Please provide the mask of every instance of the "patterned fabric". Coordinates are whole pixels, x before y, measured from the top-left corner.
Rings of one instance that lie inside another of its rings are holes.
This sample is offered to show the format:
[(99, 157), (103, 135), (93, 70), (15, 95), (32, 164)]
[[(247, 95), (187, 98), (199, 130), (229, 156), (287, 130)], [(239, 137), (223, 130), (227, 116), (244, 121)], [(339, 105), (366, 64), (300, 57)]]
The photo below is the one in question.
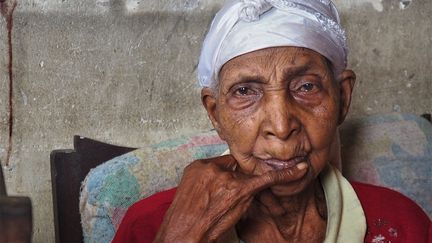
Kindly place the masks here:
[(341, 128), (341, 138), (343, 169), (343, 175), (352, 180), (390, 188), (400, 192), (417, 202), (429, 216), (432, 216), (432, 124), (424, 118), (410, 114), (391, 113), (393, 114), (383, 114), (370, 116), (366, 118), (349, 121)]
[(84, 238), (84, 242), (110, 242), (113, 236), (129, 206), (140, 199), (175, 186), (180, 180), (184, 167), (190, 162), (197, 159), (217, 156), (224, 152), (228, 147), (218, 136), (214, 130), (203, 134), (166, 141), (152, 146), (138, 149), (110, 160), (90, 171), (83, 183), (80, 201), (80, 211)]
[[(85, 242), (110, 242), (128, 207), (138, 200), (177, 185), (186, 164), (196, 159), (218, 156), (226, 150), (227, 146), (214, 131), (194, 136), (171, 140), (148, 147), (142, 148), (113, 159), (99, 166), (91, 171), (83, 183), (80, 204), (81, 217)], [(392, 188), (403, 193), (416, 201), (428, 214), (432, 216), (432, 196), (430, 188), (432, 184), (432, 125), (424, 119), (413, 115), (401, 114), (384, 114), (347, 122), (341, 129), (342, 160), (346, 161), (343, 166), (343, 174), (349, 179)], [(394, 235), (393, 231), (388, 233)]]

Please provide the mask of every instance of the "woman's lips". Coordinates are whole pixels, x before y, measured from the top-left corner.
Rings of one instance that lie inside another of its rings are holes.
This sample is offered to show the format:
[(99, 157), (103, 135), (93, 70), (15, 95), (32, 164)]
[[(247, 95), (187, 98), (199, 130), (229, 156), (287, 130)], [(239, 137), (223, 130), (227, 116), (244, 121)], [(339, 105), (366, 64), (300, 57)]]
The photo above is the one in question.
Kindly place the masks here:
[(288, 160), (270, 159), (263, 160), (264, 164), (265, 163), (274, 169), (279, 170), (285, 169), (293, 167), (302, 162), (304, 162), (306, 161), (306, 157), (304, 156), (299, 156)]

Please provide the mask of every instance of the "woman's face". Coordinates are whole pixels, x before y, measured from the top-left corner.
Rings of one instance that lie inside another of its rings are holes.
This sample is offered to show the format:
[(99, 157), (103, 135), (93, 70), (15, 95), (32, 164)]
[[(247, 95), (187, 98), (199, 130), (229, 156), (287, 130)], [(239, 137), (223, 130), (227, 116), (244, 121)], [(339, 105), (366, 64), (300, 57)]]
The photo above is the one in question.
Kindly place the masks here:
[(221, 137), (228, 143), (231, 153), (238, 162), (239, 168), (243, 173), (257, 175), (262, 174), (270, 170), (277, 170), (294, 166), (303, 161), (309, 164), (308, 173), (300, 180), (287, 184), (275, 186), (271, 188), (274, 194), (281, 195), (290, 195), (300, 192), (315, 179), (333, 156), (334, 146), (337, 146), (337, 127), (343, 120), (348, 110), (355, 77), (351, 71), (345, 71), (337, 77), (334, 76), (325, 58), (316, 52), (305, 48), (287, 47), (279, 47), (259, 50), (234, 58), (224, 65), (219, 74), (219, 85), (216, 91), (205, 87), (202, 92), (202, 99), (214, 126)]

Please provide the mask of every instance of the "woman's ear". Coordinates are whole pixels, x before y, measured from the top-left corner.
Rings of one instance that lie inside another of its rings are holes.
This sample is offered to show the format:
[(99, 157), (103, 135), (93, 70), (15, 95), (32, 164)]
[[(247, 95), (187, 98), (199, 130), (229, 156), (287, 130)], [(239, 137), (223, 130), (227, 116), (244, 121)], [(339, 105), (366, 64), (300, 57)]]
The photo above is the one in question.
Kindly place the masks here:
[(221, 132), (217, 114), (217, 96), (216, 91), (212, 90), (211, 88), (205, 87), (201, 89), (201, 101), (207, 112), (207, 114), (213, 126), (216, 130), (220, 137), (224, 140), (224, 138)]
[(340, 108), (339, 121), (339, 125), (344, 121), (349, 110), (350, 104), (351, 104), (352, 92), (355, 84), (356, 78), (356, 77), (355, 73), (351, 70), (344, 70), (340, 75), (338, 78), (339, 82), (340, 90)]

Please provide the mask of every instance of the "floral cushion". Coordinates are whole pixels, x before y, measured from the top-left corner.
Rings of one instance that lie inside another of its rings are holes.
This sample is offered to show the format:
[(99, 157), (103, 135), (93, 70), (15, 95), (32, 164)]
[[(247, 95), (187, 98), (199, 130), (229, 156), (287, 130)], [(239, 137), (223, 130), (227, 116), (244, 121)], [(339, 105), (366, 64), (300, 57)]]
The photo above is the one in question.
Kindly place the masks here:
[[(180, 179), (184, 168), (189, 162), (197, 159), (218, 156), (226, 150), (227, 146), (218, 136), (215, 131), (211, 131), (197, 135), (168, 141), (136, 150), (110, 160), (90, 171), (82, 185), (82, 189), (80, 201), (80, 210), (85, 242), (110, 242), (114, 235), (128, 207), (140, 199), (169, 188), (176, 186)], [(432, 197), (430, 189), (432, 182), (432, 125), (423, 118), (406, 114), (385, 114), (372, 116), (361, 119), (349, 121), (341, 128), (341, 135), (343, 170), (344, 175), (350, 179), (393, 188), (412, 198), (424, 208), (426, 212), (432, 215)]]
[(151, 195), (157, 192), (176, 186), (180, 179), (184, 168), (188, 163), (196, 159), (213, 157), (219, 155), (228, 149), (227, 145), (220, 139), (215, 131), (212, 131), (189, 137), (185, 137), (156, 144), (151, 146), (138, 149), (110, 160), (91, 170), (82, 184), (80, 203), (81, 220), (85, 242), (110, 242), (114, 235), (128, 207), (140, 199)]

